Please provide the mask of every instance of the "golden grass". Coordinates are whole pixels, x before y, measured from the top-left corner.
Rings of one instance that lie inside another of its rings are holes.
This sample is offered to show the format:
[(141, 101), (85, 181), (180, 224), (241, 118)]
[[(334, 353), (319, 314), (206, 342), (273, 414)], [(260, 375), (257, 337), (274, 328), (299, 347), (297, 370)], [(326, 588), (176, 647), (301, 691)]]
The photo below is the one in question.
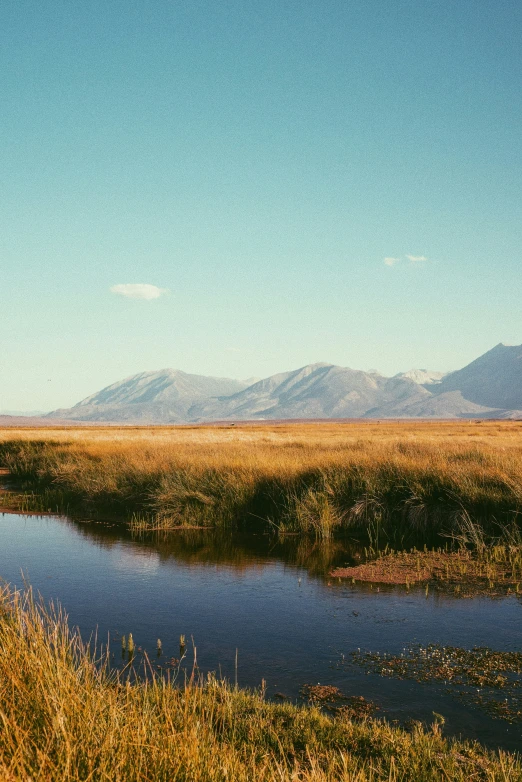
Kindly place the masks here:
[(490, 591), (519, 594), (522, 590), (522, 551), (520, 547), (510, 547), (506, 545), (489, 546), (484, 552), (477, 553), (464, 548), (454, 551), (435, 550), (431, 551), (420, 551), (416, 550), (387, 553), (375, 559), (357, 566), (337, 568), (330, 573), (331, 577), (348, 578), (357, 581), (385, 584), (404, 584), (408, 585), (427, 582), (448, 586), (455, 584), (464, 585), (477, 591)]
[(471, 441), (486, 444), (495, 444), (501, 447), (521, 447), (522, 421), (475, 420), (465, 421), (425, 421), (421, 420), (377, 421), (368, 419), (356, 421), (273, 422), (196, 425), (155, 426), (23, 427), (19, 428), (9, 427), (0, 428), (0, 440), (22, 439), (27, 440), (73, 441), (105, 443), (134, 443), (139, 442), (196, 445), (234, 443), (276, 444), (285, 446), (297, 444), (323, 448), (366, 440), (392, 442), (408, 440), (425, 443), (451, 440), (463, 444)]
[(401, 518), (409, 528), (441, 527), (442, 519), (466, 511), (489, 521), (513, 521), (522, 500), (522, 422), (339, 422), (169, 427), (100, 427), (0, 430), (0, 463), (26, 482), (27, 490), (46, 491), (61, 507), (78, 505), (125, 515), (139, 514), (148, 525), (165, 526), (232, 523), (258, 517), (269, 518), (279, 531), (303, 531), (326, 537), (335, 530)]
[(67, 625), (64, 615), (35, 603), (30, 593), (24, 595), (3, 590), (0, 594), (0, 780), (7, 782), (35, 780), (50, 782), (247, 782), (400, 782), (423, 782), (484, 780), (490, 782), (515, 782), (522, 779), (521, 758), (506, 752), (492, 753), (474, 744), (443, 739), (437, 722), (429, 729), (416, 725), (411, 732), (371, 719), (351, 722), (342, 712), (334, 719), (313, 708), (267, 703), (261, 695), (232, 688), (210, 676), (205, 682), (190, 681), (177, 688), (162, 678), (152, 677), (131, 684), (122, 674), (112, 674), (105, 663), (93, 661), (93, 653)]

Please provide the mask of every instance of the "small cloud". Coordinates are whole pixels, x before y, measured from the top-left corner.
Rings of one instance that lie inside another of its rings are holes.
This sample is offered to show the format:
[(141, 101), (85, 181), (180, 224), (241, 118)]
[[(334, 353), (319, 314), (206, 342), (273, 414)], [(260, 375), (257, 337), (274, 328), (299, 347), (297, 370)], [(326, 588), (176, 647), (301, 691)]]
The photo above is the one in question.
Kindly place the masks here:
[(114, 294), (133, 299), (151, 300), (156, 299), (168, 292), (168, 289), (163, 289), (151, 284), (118, 284), (111, 287), (110, 290)]
[(429, 259), (425, 256), (421, 255), (422, 256), (406, 255), (406, 258), (412, 262), (421, 262), (426, 261)]
[(235, 347), (227, 347), (224, 349), (228, 352), (236, 353), (240, 353), (243, 351), (239, 348)]
[(400, 260), (399, 258), (391, 257), (385, 257), (384, 260), (384, 264), (388, 266), (392, 266), (399, 262)]

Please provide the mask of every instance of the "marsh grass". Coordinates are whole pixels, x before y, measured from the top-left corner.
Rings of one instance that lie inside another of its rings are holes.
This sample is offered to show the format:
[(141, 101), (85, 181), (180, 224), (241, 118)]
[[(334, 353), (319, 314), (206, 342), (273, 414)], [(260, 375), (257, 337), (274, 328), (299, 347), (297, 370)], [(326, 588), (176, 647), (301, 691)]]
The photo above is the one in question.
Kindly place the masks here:
[(430, 586), (439, 589), (450, 589), (465, 596), (482, 593), (494, 596), (511, 593), (522, 594), (522, 535), (516, 522), (501, 528), (498, 536), (487, 535), (479, 523), (473, 522), (467, 513), (461, 513), (455, 524), (455, 531), (447, 537), (452, 541), (444, 547), (403, 550), (393, 550), (387, 544), (383, 550), (371, 546), (365, 549), (365, 562), (354, 566), (337, 568), (330, 572), (331, 577), (346, 578), (356, 581), (380, 584), (400, 584), (408, 586), (419, 583), (426, 583), (427, 594)]
[(409, 732), (369, 718), (354, 722), (341, 712), (335, 719), (315, 708), (265, 702), (262, 693), (246, 692), (209, 676), (204, 681), (191, 678), (174, 686), (167, 678), (152, 675), (131, 682), (127, 673), (111, 671), (108, 656), (97, 657), (93, 646), (84, 644), (78, 632), (69, 628), (64, 613), (35, 601), (30, 591), (22, 594), (4, 589), (0, 596), (0, 779), (10, 781), (45, 780), (51, 782), (107, 781), (116, 782), (189, 782), (335, 782), (410, 782), (437, 782), (442, 779), (466, 782), (470, 779), (509, 782), (522, 779), (521, 758), (506, 752), (492, 753), (475, 744), (444, 739), (438, 721), (429, 729), (417, 724)]
[(367, 582), (377, 584), (393, 584), (411, 586), (418, 583), (426, 584), (428, 588), (455, 591), (465, 596), (481, 593), (496, 595), (513, 593), (522, 595), (522, 550), (500, 545), (496, 545), (478, 554), (463, 548), (456, 551), (447, 551), (440, 549), (429, 551), (413, 549), (409, 551), (392, 551), (375, 559), (354, 567), (337, 568), (330, 573), (333, 578), (348, 578), (355, 582)]
[(425, 537), (455, 531), (464, 513), (485, 531), (517, 521), (522, 501), (522, 427), (518, 422), (343, 424), (337, 423), (223, 427), (201, 427), (26, 430), (0, 432), (0, 465), (9, 470), (27, 503), (38, 510), (60, 510), (121, 518), (127, 522), (133, 517), (138, 528), (150, 529), (205, 526), (249, 530), (264, 529), (281, 534), (301, 533), (325, 540), (340, 532), (369, 534), (395, 544), (409, 536)]

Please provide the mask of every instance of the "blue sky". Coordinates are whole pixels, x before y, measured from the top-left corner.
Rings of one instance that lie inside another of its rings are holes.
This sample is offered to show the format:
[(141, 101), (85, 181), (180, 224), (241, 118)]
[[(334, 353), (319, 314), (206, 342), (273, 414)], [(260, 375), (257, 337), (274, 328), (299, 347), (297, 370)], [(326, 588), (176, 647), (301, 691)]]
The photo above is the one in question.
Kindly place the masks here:
[[(3, 175), (0, 208), (0, 409), (47, 409), (70, 405), (107, 384), (139, 371), (173, 367), (196, 373), (238, 377), (263, 376), (320, 360), (390, 374), (411, 368), (457, 369), (499, 342), (522, 343), (521, 289), (521, 58), (522, 6), (517, 0), (425, 0), (413, 2), (319, 0), (181, 3), (163, 0), (4, 0), (0, 9), (0, 169)], [(114, 286), (149, 284), (162, 289), (156, 298), (128, 297), (137, 290)]]

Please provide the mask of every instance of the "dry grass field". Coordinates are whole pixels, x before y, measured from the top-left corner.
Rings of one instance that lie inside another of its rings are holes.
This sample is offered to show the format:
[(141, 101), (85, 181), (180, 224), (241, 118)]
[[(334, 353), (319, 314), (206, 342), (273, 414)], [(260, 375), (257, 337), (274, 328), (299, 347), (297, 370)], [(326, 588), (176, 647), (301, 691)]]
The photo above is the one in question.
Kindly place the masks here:
[(370, 422), (311, 422), (162, 427), (7, 428), (0, 431), (0, 466), (9, 470), (21, 488), (26, 506), (40, 510), (55, 509), (114, 515), (148, 527), (205, 526), (252, 527), (257, 524), (279, 532), (302, 532), (325, 538), (337, 531), (378, 529), (387, 533), (447, 531), (467, 517), (494, 531), (517, 522), (522, 498), (522, 422), (477, 421), (467, 422)]

